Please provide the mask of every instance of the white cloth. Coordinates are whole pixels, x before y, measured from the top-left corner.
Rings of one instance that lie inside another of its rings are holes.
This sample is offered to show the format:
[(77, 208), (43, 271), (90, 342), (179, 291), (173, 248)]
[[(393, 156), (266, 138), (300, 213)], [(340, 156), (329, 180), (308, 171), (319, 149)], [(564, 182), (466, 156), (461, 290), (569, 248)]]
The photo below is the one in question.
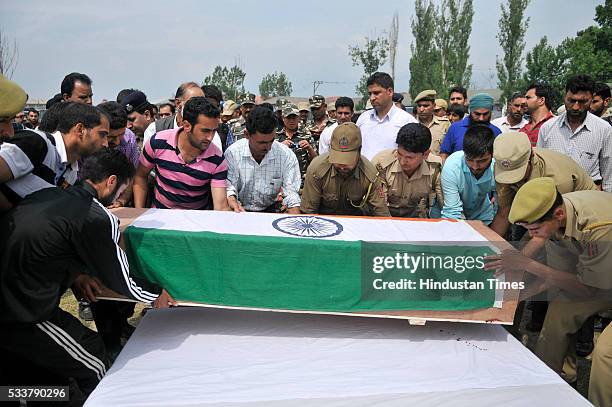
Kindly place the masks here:
[(194, 308), (160, 309), (148, 312), (110, 370), (86, 402), (86, 406), (230, 406), (293, 406), (427, 405), (479, 406), (512, 405), (588, 406), (588, 402), (500, 326), (487, 324), (429, 323), (424, 326), (411, 326), (404, 320)]
[(289, 208), (299, 206), (301, 202), (299, 194), (301, 179), (298, 161), (294, 153), (284, 144), (274, 141), (270, 150), (259, 164), (251, 155), (248, 139), (244, 138), (233, 143), (224, 154), (228, 164), (227, 187), (227, 197), (234, 195), (245, 209), (251, 211), (262, 211), (274, 203), (281, 189), (284, 196), (283, 203)]
[(527, 124), (530, 122), (524, 118), (516, 125), (511, 125), (508, 121), (507, 116), (503, 116), (498, 118), (491, 120), (491, 124), (499, 128), (502, 132), (502, 133), (510, 131), (518, 131)]
[(567, 155), (573, 159), (596, 181), (602, 180), (602, 189), (607, 192), (612, 192), (612, 127), (602, 119), (588, 112), (583, 123), (573, 133), (567, 120), (567, 112), (545, 122), (540, 129), (537, 143), (537, 147), (551, 149)]
[[(154, 122), (150, 123), (148, 127), (145, 130), (143, 137), (145, 144), (148, 139), (150, 139), (156, 132), (155, 120)], [(213, 138), (212, 143), (218, 147), (220, 151), (223, 151), (222, 144), (220, 137), (216, 131)], [(175, 114), (173, 124), (173, 129), (180, 127), (177, 122)]]
[(319, 143), (318, 154), (321, 155), (328, 152), (330, 148), (331, 137), (334, 129), (338, 126), (337, 122), (332, 125), (324, 129), (321, 134), (319, 139)]
[(361, 114), (356, 124), (361, 129), (362, 139), (362, 147), (361, 154), (370, 160), (378, 153), (383, 150), (397, 148), (396, 140), (399, 129), (406, 124), (411, 123), (417, 123), (417, 120), (410, 114), (392, 104), (392, 106), (388, 113), (381, 119), (378, 118), (375, 109), (368, 110)]

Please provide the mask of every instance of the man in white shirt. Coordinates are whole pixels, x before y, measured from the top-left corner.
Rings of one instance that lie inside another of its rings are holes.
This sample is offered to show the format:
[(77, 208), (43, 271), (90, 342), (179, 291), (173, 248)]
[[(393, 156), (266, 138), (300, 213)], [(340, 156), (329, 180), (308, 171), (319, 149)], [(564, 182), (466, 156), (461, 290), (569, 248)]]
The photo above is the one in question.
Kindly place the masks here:
[(504, 133), (511, 131), (518, 131), (527, 124), (530, 122), (523, 117), (527, 110), (527, 102), (524, 94), (517, 92), (511, 96), (511, 98), (508, 103), (506, 115), (490, 121), (491, 123), (500, 129)]
[(362, 136), (362, 149), (361, 154), (370, 160), (379, 152), (386, 149), (393, 149), (397, 148), (396, 140), (397, 134), (400, 128), (409, 123), (417, 123), (417, 120), (411, 115), (395, 106), (392, 99), (394, 91), (394, 85), (393, 80), (389, 74), (381, 72), (377, 72), (368, 77), (367, 84), (369, 99), (373, 108), (361, 114), (356, 124), (360, 128)]
[(228, 164), (227, 183), (227, 195), (230, 208), (236, 212), (248, 211), (253, 212), (277, 212), (277, 197), (282, 194), (283, 198), (282, 203), (288, 214), (299, 214), (300, 198), (299, 193), (301, 178), (298, 161), (295, 154), (286, 146), (275, 140), (277, 120), (272, 111), (264, 107), (255, 107), (251, 112), (249, 118), (246, 122), (246, 137), (235, 142), (227, 149), (224, 155)]
[(335, 101), (336, 122), (330, 126), (326, 127), (321, 134), (319, 141), (319, 147), (318, 151), (320, 155), (328, 152), (330, 148), (330, 143), (333, 130), (340, 124), (351, 121), (354, 110), (354, 103), (352, 99), (347, 97), (340, 97)]

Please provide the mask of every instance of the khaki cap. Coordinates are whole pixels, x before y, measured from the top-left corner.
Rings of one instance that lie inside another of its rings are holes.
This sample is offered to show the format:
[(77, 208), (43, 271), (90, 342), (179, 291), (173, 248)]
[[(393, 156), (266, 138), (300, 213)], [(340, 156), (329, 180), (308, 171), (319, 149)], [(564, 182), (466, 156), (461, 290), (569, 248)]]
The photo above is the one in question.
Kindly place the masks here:
[(432, 101), (432, 103), (435, 99), (437, 94), (435, 90), (434, 90), (428, 89), (430, 90), (425, 90), (420, 92), (415, 98), (412, 103), (416, 103), (420, 101)]
[(338, 164), (349, 165), (354, 164), (361, 151), (362, 141), (360, 129), (353, 122), (347, 122), (337, 126), (332, 133), (330, 144), (329, 158), (329, 162), (333, 164)]
[(513, 224), (518, 222), (533, 223), (542, 218), (552, 207), (556, 199), (557, 193), (556, 185), (553, 179), (549, 177), (540, 177), (529, 181), (520, 188), (515, 196), (510, 210), (508, 220)]
[(437, 98), (439, 99), (435, 99), (435, 105), (434, 110), (442, 109), (447, 110), (448, 108), (448, 104), (445, 99)]
[(23, 111), (28, 96), (22, 88), (14, 82), (7, 79), (4, 76), (0, 75), (0, 120), (4, 120), (13, 119), (17, 113)]
[(282, 115), (283, 117), (287, 117), (291, 115), (299, 115), (299, 111), (296, 105), (294, 104), (288, 103), (283, 106), (282, 111)]
[(238, 107), (238, 105), (232, 100), (228, 100), (224, 102), (223, 107), (222, 116), (232, 116)]
[(327, 110), (329, 112), (336, 111), (335, 103), (334, 105), (333, 103), (328, 105)]
[(496, 182), (504, 184), (513, 184), (522, 180), (525, 176), (532, 152), (532, 147), (528, 136), (524, 133), (513, 131), (509, 131), (501, 134), (495, 138), (493, 149), (493, 156), (495, 159), (494, 172)]
[(324, 103), (325, 105), (325, 100), (324, 96), (320, 95), (313, 95), (313, 96), (309, 98), (310, 107), (311, 109), (316, 108), (314, 109), (321, 107)]
[(310, 106), (309, 102), (299, 102), (297, 105), (299, 111), (305, 111), (303, 110), (310, 112)]

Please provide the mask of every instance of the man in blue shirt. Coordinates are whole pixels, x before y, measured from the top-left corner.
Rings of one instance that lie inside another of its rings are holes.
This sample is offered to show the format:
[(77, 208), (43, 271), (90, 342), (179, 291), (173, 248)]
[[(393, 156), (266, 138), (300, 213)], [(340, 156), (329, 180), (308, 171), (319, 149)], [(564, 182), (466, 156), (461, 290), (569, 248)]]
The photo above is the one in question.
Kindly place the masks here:
[(454, 152), (463, 150), (463, 143), (465, 134), (469, 127), (475, 124), (485, 124), (492, 130), (495, 136), (501, 133), (500, 129), (490, 123), (493, 105), (493, 98), (487, 94), (481, 93), (472, 97), (469, 104), (469, 108), (470, 114), (466, 117), (450, 126), (445, 136), (440, 149), (440, 156), (444, 161)]
[(441, 217), (455, 219), (479, 220), (488, 225), (492, 222), (497, 210), (497, 205), (492, 203), (491, 198), (495, 195), (496, 185), (493, 170), (494, 164), (493, 155), (493, 145), (495, 137), (493, 130), (486, 125), (480, 124), (468, 128), (464, 138), (463, 151), (458, 151), (450, 155), (446, 161), (442, 171), (441, 181), (444, 199), (444, 205), (441, 211)]

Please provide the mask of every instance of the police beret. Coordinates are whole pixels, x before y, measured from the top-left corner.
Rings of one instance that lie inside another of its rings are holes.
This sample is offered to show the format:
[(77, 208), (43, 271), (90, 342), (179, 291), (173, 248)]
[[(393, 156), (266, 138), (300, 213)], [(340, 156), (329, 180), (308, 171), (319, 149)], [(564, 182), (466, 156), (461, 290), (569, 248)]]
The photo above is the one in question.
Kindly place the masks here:
[(552, 207), (556, 199), (557, 193), (556, 185), (553, 179), (549, 177), (540, 177), (529, 181), (522, 186), (518, 191), (513, 201), (508, 218), (511, 223), (523, 222), (528, 223), (534, 223), (543, 217)]
[(425, 90), (421, 92), (417, 95), (413, 101), (415, 103), (416, 103), (422, 100), (425, 101), (434, 101), (435, 99), (437, 94), (435, 90)]
[(11, 81), (0, 75), (0, 119), (11, 119), (15, 117), (15, 115), (23, 110), (28, 97), (24, 90), (18, 85), (15, 82)]

